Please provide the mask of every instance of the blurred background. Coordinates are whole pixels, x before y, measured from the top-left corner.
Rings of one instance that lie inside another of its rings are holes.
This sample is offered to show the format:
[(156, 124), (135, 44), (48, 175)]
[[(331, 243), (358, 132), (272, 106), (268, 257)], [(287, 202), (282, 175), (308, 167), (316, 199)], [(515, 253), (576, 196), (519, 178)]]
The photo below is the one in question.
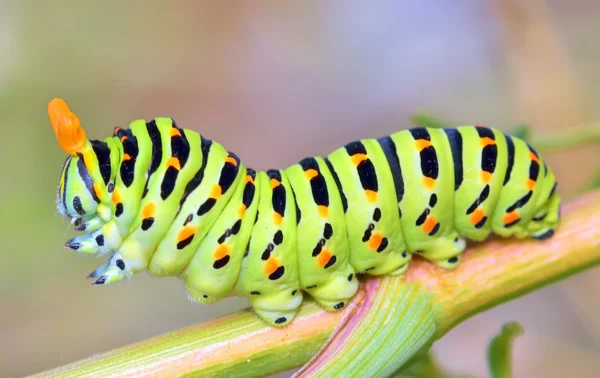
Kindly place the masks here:
[[(0, 188), (0, 304), (0, 376), (13, 377), (38, 372), (231, 312), (249, 305), (240, 297), (205, 306), (188, 302), (181, 280), (140, 275), (128, 282), (106, 287), (92, 287), (85, 276), (105, 260), (68, 252), (61, 245), (75, 234), (54, 208), (59, 171), (66, 156), (57, 145), (45, 112), (49, 99), (62, 96), (79, 116), (90, 138), (102, 139), (110, 135), (114, 126), (125, 126), (135, 119), (170, 115), (182, 127), (194, 129), (237, 153), (247, 165), (260, 169), (287, 166), (309, 155), (323, 155), (351, 140), (380, 136), (411, 126), (410, 114), (423, 110), (456, 124), (482, 123), (508, 131), (519, 122), (530, 122), (535, 136), (600, 119), (600, 43), (600, 3), (596, 0), (534, 0), (526, 2), (517, 0), (385, 1), (222, 2), (114, 0), (100, 2), (0, 0), (0, 155), (3, 173)], [(517, 340), (514, 353), (515, 377), (596, 377), (600, 368), (600, 273), (596, 268), (476, 316), (458, 327), (434, 347), (439, 360), (452, 372), (487, 376), (485, 349), (490, 338), (509, 320), (518, 320), (527, 332)], [(543, 153), (559, 178), (562, 197), (575, 198), (598, 172), (599, 145), (569, 151)]]

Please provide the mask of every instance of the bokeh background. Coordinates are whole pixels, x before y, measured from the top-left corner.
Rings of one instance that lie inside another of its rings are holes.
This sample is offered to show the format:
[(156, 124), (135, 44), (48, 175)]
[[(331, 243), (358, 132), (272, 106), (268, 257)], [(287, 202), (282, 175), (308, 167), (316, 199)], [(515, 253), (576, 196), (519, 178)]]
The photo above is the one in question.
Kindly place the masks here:
[[(13, 377), (38, 372), (246, 307), (245, 299), (229, 299), (206, 307), (188, 301), (181, 281), (173, 278), (158, 279), (145, 274), (115, 286), (92, 287), (85, 276), (104, 261), (66, 251), (61, 244), (75, 234), (54, 209), (58, 174), (65, 156), (57, 145), (46, 115), (46, 104), (54, 96), (64, 97), (81, 119), (90, 138), (106, 138), (117, 125), (124, 126), (136, 119), (171, 115), (180, 126), (196, 130), (236, 152), (248, 165), (260, 169), (285, 166), (309, 155), (322, 155), (352, 140), (381, 136), (410, 126), (410, 114), (422, 109), (457, 124), (484, 123), (507, 131), (519, 122), (530, 122), (536, 136), (600, 119), (600, 3), (596, 0), (543, 0), (353, 1), (252, 2), (148, 1), (0, 1), (0, 154), (2, 170), (0, 190), (0, 376)], [(596, 268), (474, 317), (454, 330), (434, 348), (443, 365), (453, 372), (486, 376), (485, 349), (490, 338), (507, 321), (518, 320), (527, 331), (516, 343), (514, 358), (516, 377), (597, 377), (600, 370), (600, 273)], [(599, 145), (545, 155), (558, 175), (562, 197), (573, 199), (598, 171)]]

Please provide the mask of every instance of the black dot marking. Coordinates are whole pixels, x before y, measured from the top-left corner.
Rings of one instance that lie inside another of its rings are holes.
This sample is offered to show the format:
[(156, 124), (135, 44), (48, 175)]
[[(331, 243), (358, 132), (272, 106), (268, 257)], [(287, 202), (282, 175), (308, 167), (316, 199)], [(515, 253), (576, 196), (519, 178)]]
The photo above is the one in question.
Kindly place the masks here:
[(335, 264), (335, 263), (337, 259), (335, 255), (333, 256), (331, 256), (328, 262), (325, 264), (324, 269), (326, 269), (330, 267)]
[(112, 193), (114, 190), (114, 185), (111, 181), (111, 183), (109, 183), (107, 188), (108, 192), (108, 193)]
[(478, 223), (473, 226), (477, 229), (478, 229), (482, 228), (485, 224), (487, 222), (488, 218), (487, 216), (484, 216)]
[(326, 223), (324, 227), (324, 231), (323, 235), (325, 238), (326, 239), (330, 239), (333, 234), (333, 229), (330, 223)]
[(373, 229), (374, 231), (375, 225), (371, 223), (370, 225), (369, 223), (368, 229), (372, 231)]
[(373, 215), (373, 219), (376, 223), (377, 222), (381, 219), (381, 212), (380, 208), (376, 208), (374, 211)]
[(334, 309), (338, 310), (344, 307), (345, 303), (343, 302), (341, 302), (339, 303), (335, 305), (334, 304)]
[(367, 242), (370, 238), (372, 233), (372, 229), (371, 228), (367, 228), (369, 229), (365, 230), (362, 240), (363, 242)]
[(533, 221), (537, 221), (538, 222), (544, 220), (547, 216), (548, 214), (547, 213), (542, 215), (541, 216), (532, 218)]
[(383, 251), (388, 245), (388, 239), (384, 237), (381, 242), (381, 243), (377, 249), (378, 254), (379, 253)]
[(405, 250), (403, 253), (402, 251), (402, 256), (403, 258), (407, 258), (408, 256), (408, 254)]
[(298, 289), (297, 291), (296, 289), (292, 291), (292, 295), (296, 295), (298, 291)]
[(219, 269), (227, 265), (227, 264), (230, 260), (230, 256), (228, 255), (227, 255), (222, 258), (218, 260), (216, 260), (213, 264), (213, 268), (215, 269)]
[(194, 238), (195, 234), (193, 234), (191, 235), (185, 239), (177, 243), (177, 249), (181, 250), (182, 249), (183, 249), (192, 242), (193, 238)]
[(208, 295), (204, 294), (201, 296), (205, 299), (209, 298), (208, 297)]
[(366, 273), (367, 272), (375, 269), (375, 267), (372, 267), (365, 269), (364, 273), (365, 272)]
[(106, 282), (106, 278), (105, 276), (101, 276), (101, 277), (97, 279), (94, 283), (94, 285), (100, 285), (105, 283)]
[(504, 225), (505, 228), (508, 228), (515, 225), (516, 224), (522, 219), (519, 218), (511, 222)]
[(426, 251), (422, 250), (415, 250), (414, 253), (423, 253)]
[(187, 225), (189, 223), (193, 220), (193, 214), (189, 214), (185, 221), (184, 222), (183, 226)]
[(200, 207), (196, 214), (199, 216), (201, 216), (205, 214), (212, 209), (212, 208), (216, 203), (216, 199), (214, 198), (208, 198)]
[(438, 222), (433, 228), (431, 232), (429, 232), (428, 236), (433, 236), (439, 231), (440, 227), (440, 223)]
[(416, 226), (421, 226), (426, 220), (430, 212), (430, 208), (426, 208), (415, 222)]
[(227, 238), (227, 233), (223, 233), (219, 238), (217, 241), (218, 241), (218, 244), (220, 244), (224, 243), (226, 238)]
[(279, 266), (273, 273), (269, 275), (269, 279), (272, 280), (277, 280), (282, 277), (285, 271), (285, 270), (284, 266)]
[(83, 224), (83, 220), (82, 218), (78, 218), (73, 224), (76, 229), (79, 229), (84, 223)]
[(432, 193), (429, 202), (429, 206), (433, 208), (437, 203), (437, 195), (434, 193)]
[(233, 226), (231, 230), (231, 232), (234, 236), (235, 235), (240, 231), (242, 220), (240, 219), (238, 219)]
[(249, 249), (246, 249), (246, 250), (243, 256), (244, 258), (248, 256), (249, 254)]
[(100, 235), (96, 236), (95, 240), (98, 246), (103, 246), (104, 244), (104, 237), (101, 233)]
[(143, 219), (142, 224), (141, 226), (142, 230), (146, 231), (147, 230), (152, 226), (154, 222), (154, 218), (152, 217), (148, 218)]
[(259, 295), (262, 294), (258, 291), (253, 291), (249, 294), (254, 295)]
[(80, 243), (73, 242), (71, 239), (70, 241), (69, 241), (65, 243), (65, 247), (75, 250), (78, 250), (80, 247)]
[(554, 230), (550, 229), (544, 233), (536, 236), (531, 236), (535, 239), (541, 241), (548, 239), (554, 235)]
[(269, 259), (270, 257), (270, 250), (267, 248), (266, 248), (261, 256), (261, 260), (265, 261)]
[(459, 257), (455, 256), (450, 258), (446, 261), (449, 263), (453, 264), (458, 262), (458, 258)]
[(322, 247), (320, 243), (318, 243), (313, 250), (312, 256), (315, 257), (319, 255), (322, 249)]
[(118, 217), (122, 214), (124, 209), (123, 210), (123, 205), (122, 203), (118, 203), (116, 206), (115, 212), (115, 216)]
[(455, 244), (456, 243), (459, 241), (459, 237), (456, 237), (454, 240)]
[(322, 238), (321, 240), (320, 238), (320, 245), (323, 246), (326, 244), (326, 240)]
[(124, 270), (125, 268), (125, 264), (123, 260), (121, 259), (117, 259), (116, 261), (116, 265), (120, 270)]
[(309, 285), (311, 286), (307, 286), (306, 289), (309, 290), (307, 289), (312, 289), (317, 287), (317, 285)]
[(349, 273), (348, 280), (348, 281), (352, 281), (354, 277), (354, 275), (352, 272), (350, 275)]
[(276, 325), (277, 324), (281, 324), (286, 322), (287, 320), (287, 318), (283, 317), (281, 317), (275, 320)]
[(75, 196), (73, 199), (73, 207), (78, 214), (80, 215), (84, 215), (85, 213), (85, 212), (82, 206), (81, 200), (79, 196)]
[(277, 245), (281, 244), (283, 240), (283, 234), (281, 230), (278, 230), (275, 234), (273, 239), (273, 243), (274, 241), (275, 245)]

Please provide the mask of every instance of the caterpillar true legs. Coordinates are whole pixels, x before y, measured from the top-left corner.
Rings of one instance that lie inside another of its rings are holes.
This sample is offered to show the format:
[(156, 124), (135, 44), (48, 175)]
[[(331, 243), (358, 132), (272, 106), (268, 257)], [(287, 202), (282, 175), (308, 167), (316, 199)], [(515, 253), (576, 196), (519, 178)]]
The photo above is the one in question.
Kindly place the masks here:
[(60, 98), (49, 103), (49, 116), (60, 145), (69, 154), (60, 177), (57, 206), (63, 216), (70, 217), (77, 230), (86, 232), (66, 243), (69, 248), (86, 253), (109, 254), (108, 264), (91, 273), (96, 285), (118, 282), (146, 269), (156, 276), (178, 276), (184, 279), (189, 296), (200, 303), (210, 303), (231, 294), (247, 296), (258, 315), (270, 325), (283, 326), (293, 320), (306, 292), (327, 310), (334, 311), (345, 307), (358, 290), (357, 274), (400, 275), (408, 268), (412, 255), (419, 255), (449, 270), (458, 266), (466, 239), (483, 240), (492, 232), (502, 236), (531, 237), (542, 240), (551, 236), (558, 225), (560, 203), (553, 174), (531, 146), (494, 129), (478, 126), (464, 126), (452, 129), (413, 128), (380, 138), (352, 142), (324, 157), (307, 158), (289, 168), (257, 172), (244, 166), (238, 157), (221, 146), (191, 130), (179, 128), (170, 117), (132, 123), (128, 129), (115, 128), (113, 136), (103, 141), (89, 141), (75, 116)]

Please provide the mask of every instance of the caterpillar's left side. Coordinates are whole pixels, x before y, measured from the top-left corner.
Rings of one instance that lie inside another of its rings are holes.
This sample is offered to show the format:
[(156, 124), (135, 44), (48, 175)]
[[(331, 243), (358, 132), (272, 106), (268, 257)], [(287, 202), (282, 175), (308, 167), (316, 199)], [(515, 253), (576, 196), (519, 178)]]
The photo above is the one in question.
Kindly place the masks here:
[[(202, 303), (214, 302), (230, 294), (247, 296), (257, 314), (271, 326), (284, 326), (294, 318), (306, 292), (328, 311), (343, 309), (359, 289), (356, 273), (398, 275), (406, 270), (412, 254), (419, 254), (445, 268), (454, 268), (465, 245), (464, 236), (480, 241), (493, 231), (502, 235), (549, 237), (558, 223), (558, 205), (553, 174), (523, 142), (505, 137), (497, 131), (468, 127), (443, 131), (406, 130), (388, 137), (353, 142), (324, 157), (308, 158), (285, 169), (260, 172), (245, 167), (236, 155), (193, 131), (179, 128), (170, 117), (132, 123), (128, 129), (115, 128), (113, 136), (103, 141), (89, 141), (77, 118), (62, 100), (54, 99), (48, 106), (49, 116), (60, 146), (69, 154), (60, 177), (57, 206), (62, 216), (70, 217), (77, 230), (86, 233), (67, 242), (66, 246), (79, 252), (107, 254), (110, 261), (90, 274), (98, 285), (117, 282), (146, 269), (156, 276), (180, 276), (191, 298)], [(502, 174), (493, 174), (497, 164)]]

